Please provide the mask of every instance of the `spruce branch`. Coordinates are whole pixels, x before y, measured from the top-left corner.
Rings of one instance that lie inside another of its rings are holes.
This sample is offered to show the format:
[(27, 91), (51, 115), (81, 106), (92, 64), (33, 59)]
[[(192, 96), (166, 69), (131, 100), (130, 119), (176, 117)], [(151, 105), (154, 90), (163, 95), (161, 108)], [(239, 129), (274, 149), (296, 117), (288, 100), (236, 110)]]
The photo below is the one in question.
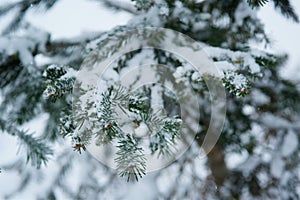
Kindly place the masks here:
[(30, 160), (32, 165), (37, 167), (39, 169), (43, 163), (46, 166), (49, 156), (53, 154), (53, 151), (45, 144), (43, 140), (39, 138), (35, 138), (32, 134), (30, 134), (26, 131), (20, 130), (15, 127), (15, 125), (8, 124), (3, 120), (0, 119), (0, 128), (2, 131), (6, 131), (8, 134), (17, 136), (20, 140), (21, 142), (21, 146), (19, 147), (23, 147), (26, 151), (26, 160), (27, 164)]
[(137, 10), (136, 9), (132, 4), (126, 3), (122, 1), (118, 0), (101, 0), (101, 4), (102, 2), (105, 6), (113, 8), (113, 9), (125, 11), (132, 14), (137, 14)]
[[(274, 4), (274, 7), (280, 10), (281, 14), (288, 18), (290, 18), (294, 20), (295, 22), (299, 22), (299, 20), (298, 16), (291, 5), (289, 0), (272, 0)], [(252, 8), (257, 7), (261, 7), (265, 5), (265, 4), (269, 2), (269, 0), (247, 0), (248, 3)]]
[(247, 0), (248, 4), (253, 8), (256, 7), (263, 6), (270, 0)]
[(117, 128), (116, 114), (113, 106), (114, 104), (111, 98), (112, 93), (112, 89), (108, 89), (110, 90), (103, 93), (102, 94), (102, 101), (100, 102), (100, 106), (97, 111), (100, 123), (100, 127), (102, 127), (101, 132), (101, 137), (103, 141), (111, 141), (115, 136), (119, 137), (121, 134), (118, 127)]
[(163, 121), (163, 125), (161, 129), (151, 137), (149, 146), (151, 150), (152, 155), (153, 154), (158, 151), (158, 157), (161, 155), (170, 155), (171, 153), (171, 148), (172, 146), (173, 148), (176, 143), (176, 138), (177, 140), (180, 136), (180, 135), (182, 120), (181, 120), (177, 118), (173, 118), (173, 119), (168, 118), (164, 120)]
[[(132, 92), (116, 83), (101, 93), (100, 100), (95, 103), (95, 119), (93, 128), (89, 129), (89, 134), (84, 131), (73, 132), (73, 148), (80, 153), (85, 149), (85, 145), (93, 138), (92, 135), (95, 134), (97, 140), (96, 144), (100, 145), (107, 142), (118, 141), (118, 150), (116, 154), (118, 156), (115, 160), (116, 163), (120, 172), (120, 176), (127, 176), (128, 180), (133, 176), (137, 181), (145, 172), (145, 157), (143, 153), (144, 149), (142, 147), (138, 147), (138, 139), (135, 134), (127, 134), (122, 130), (122, 126), (116, 108), (119, 107), (124, 114), (134, 126), (138, 125), (142, 122), (146, 125), (149, 131), (149, 135), (153, 138), (149, 145), (153, 154), (159, 150), (159, 155), (170, 154), (172, 146), (174, 146), (177, 138), (179, 138), (181, 129), (181, 120), (175, 117), (169, 117), (161, 110), (153, 110), (150, 99), (146, 94), (147, 92), (139, 90), (139, 91)], [(76, 129), (79, 130), (85, 127), (85, 119), (81, 119)], [(92, 136), (90, 137), (86, 137), (86, 135)]]
[(62, 117), (60, 119), (60, 134), (64, 137), (74, 132), (76, 127), (75, 128), (74, 122), (71, 116), (64, 113)]
[(115, 86), (116, 89), (112, 90), (112, 94), (111, 96), (112, 100), (115, 105), (118, 104), (124, 105), (128, 99), (130, 95), (127, 89), (124, 87), (120, 85)]
[(45, 71), (43, 75), (46, 80), (46, 88), (44, 91), (44, 97), (52, 102), (56, 102), (56, 100), (64, 95), (72, 92), (75, 80), (75, 74), (73, 69), (69, 67), (66, 66), (50, 65)]
[(121, 177), (127, 176), (127, 181), (128, 181), (133, 177), (133, 175), (136, 180), (136, 181), (144, 175), (145, 175), (146, 171), (146, 159), (144, 155), (143, 150), (140, 146), (139, 148), (138, 145), (137, 139), (129, 134), (127, 134), (125, 138), (119, 141), (119, 145), (117, 146), (118, 150), (116, 154), (119, 156), (115, 159), (115, 160), (117, 164), (117, 169), (121, 172), (119, 173)]
[(243, 75), (236, 72), (230, 71), (226, 71), (228, 72), (224, 72), (223, 85), (224, 85), (226, 89), (228, 89), (230, 93), (232, 93), (237, 96), (244, 96), (250, 93), (251, 86), (249, 80)]
[(148, 11), (149, 9), (155, 5), (155, 1), (153, 0), (133, 0), (131, 1), (135, 2), (135, 6), (138, 11), (145, 10), (143, 11)]
[(31, 164), (37, 167), (38, 169), (43, 163), (45, 166), (48, 160), (48, 156), (53, 154), (53, 152), (46, 144), (45, 145), (41, 139), (34, 138), (31, 134), (27, 134), (26, 132), (18, 130), (16, 130), (16, 134), (20, 139), (22, 141), (24, 145), (27, 150), (27, 161), (28, 163), (31, 159)]
[(275, 8), (279, 9), (282, 14), (283, 15), (288, 18), (290, 18), (294, 20), (295, 22), (299, 23), (299, 18), (294, 9), (290, 3), (290, 1), (288, 0), (273, 0)]
[(74, 143), (73, 147), (74, 151), (76, 151), (80, 153), (80, 155), (82, 150), (85, 151), (86, 149), (84, 142), (83, 144), (80, 137), (73, 137), (72, 139), (73, 145)]

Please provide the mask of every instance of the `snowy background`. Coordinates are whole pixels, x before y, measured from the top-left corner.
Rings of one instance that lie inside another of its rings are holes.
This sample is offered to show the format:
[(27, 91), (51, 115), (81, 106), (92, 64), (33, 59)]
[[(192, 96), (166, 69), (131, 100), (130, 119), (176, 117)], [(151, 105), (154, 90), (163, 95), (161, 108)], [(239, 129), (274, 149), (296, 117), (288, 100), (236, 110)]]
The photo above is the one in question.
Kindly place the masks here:
[[(106, 31), (118, 25), (126, 24), (131, 17), (130, 14), (110, 10), (103, 7), (99, 1), (75, 0), (60, 0), (50, 11), (45, 13), (40, 11), (33, 10), (25, 16), (28, 21), (34, 25), (51, 33), (53, 39), (71, 38), (76, 37), (88, 32), (101, 30)], [(258, 14), (262, 21), (265, 25), (266, 31), (273, 41), (273, 45), (269, 49), (270, 51), (284, 53), (288, 53), (290, 58), (286, 66), (282, 70), (282, 75), (295, 81), (300, 82), (300, 25), (284, 18), (274, 10), (271, 4), (267, 4), (260, 10)], [(18, 150), (18, 142), (16, 138), (5, 134), (1, 134), (0, 146), (1, 150), (0, 161), (0, 167), (7, 163), (11, 163), (23, 154), (16, 155)], [(14, 189), (16, 184), (21, 180), (17, 173), (6, 173), (3, 169), (0, 178), (0, 199), (4, 197), (2, 195)], [(43, 115), (38, 117), (24, 127), (36, 131), (37, 134), (43, 132), (43, 125), (49, 116)], [(0, 20), (0, 31), (12, 16), (8, 16)], [(293, 1), (296, 10), (300, 16), (300, 1)], [(140, 194), (143, 194), (143, 187), (138, 188), (134, 190), (140, 190)], [(13, 0), (0, 0), (0, 4), (7, 2)], [(25, 199), (30, 198), (30, 194), (21, 197)], [(127, 196), (130, 197), (130, 190)], [(33, 184), (32, 189), (36, 187)], [(51, 162), (49, 167), (51, 168)], [(1, 103), (1, 95), (0, 100)]]

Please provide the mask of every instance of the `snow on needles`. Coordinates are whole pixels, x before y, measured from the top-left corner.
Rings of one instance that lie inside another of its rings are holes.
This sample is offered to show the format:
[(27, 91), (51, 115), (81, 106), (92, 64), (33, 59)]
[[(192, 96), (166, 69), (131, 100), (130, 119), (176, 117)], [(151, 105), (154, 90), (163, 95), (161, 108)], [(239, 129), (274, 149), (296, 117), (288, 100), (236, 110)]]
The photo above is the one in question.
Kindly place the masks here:
[(204, 49), (211, 58), (215, 58), (219, 61), (225, 61), (229, 62), (225, 66), (223, 62), (223, 65), (218, 64), (218, 68), (219, 67), (224, 71), (230, 69), (235, 68), (234, 66), (241, 64), (244, 68), (248, 67), (249, 68), (251, 73), (259, 73), (260, 71), (260, 67), (255, 61), (255, 60), (254, 56), (263, 56), (264, 57), (266, 56), (264, 52), (259, 55), (257, 51), (255, 53), (256, 55), (250, 55), (254, 52), (250, 52), (251, 54), (245, 52), (237, 51), (233, 51), (226, 49), (219, 48), (206, 46)]
[(25, 65), (33, 64), (34, 60), (32, 53), (36, 48), (37, 48), (42, 51), (46, 50), (45, 49), (45, 45), (49, 38), (49, 34), (45, 32), (39, 30), (29, 25), (24, 27), (26, 30), (21, 31), (23, 32), (16, 33), (16, 35), (0, 36), (0, 52), (7, 56), (10, 56), (15, 54), (19, 54), (22, 64)]

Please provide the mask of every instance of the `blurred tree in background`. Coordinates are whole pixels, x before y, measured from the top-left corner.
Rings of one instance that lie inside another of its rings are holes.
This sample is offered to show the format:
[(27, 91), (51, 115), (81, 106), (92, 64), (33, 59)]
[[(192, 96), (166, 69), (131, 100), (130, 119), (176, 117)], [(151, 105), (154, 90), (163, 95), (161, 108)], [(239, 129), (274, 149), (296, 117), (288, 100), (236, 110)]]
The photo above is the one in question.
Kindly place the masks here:
[[(255, 44), (269, 45), (270, 41), (256, 13), (259, 7), (269, 3), (284, 16), (296, 22), (300, 21), (289, 0), (228, 0), (224, 1), (212, 0), (167, 0), (163, 1), (141, 0), (124, 1), (106, 0), (99, 1), (109, 9), (130, 13), (132, 17), (128, 25), (117, 27), (108, 32), (98, 32), (63, 40), (53, 40), (50, 34), (23, 20), (27, 12), (32, 9), (40, 9), (46, 12), (60, 0), (22, 0), (0, 5), (0, 18), (12, 12), (14, 17), (2, 28), (0, 39), (0, 86), (1, 90), (0, 119), (1, 134), (7, 134), (17, 137), (20, 141), (21, 152), (26, 152), (17, 161), (1, 166), (2, 173), (17, 172), (21, 181), (15, 184), (15, 191), (4, 193), (3, 198), (19, 198), (28, 193), (38, 199), (117, 199), (141, 197), (153, 199), (300, 199), (299, 122), (300, 118), (299, 89), (291, 82), (280, 77), (279, 70), (287, 59), (287, 55), (275, 55), (255, 49)], [(140, 178), (145, 173), (144, 156), (134, 135), (123, 135), (114, 119), (113, 106), (116, 100), (123, 100), (129, 103), (126, 108), (140, 117), (137, 126), (142, 122), (151, 124), (155, 120), (164, 122), (162, 132), (153, 134), (158, 138), (150, 144), (151, 151), (164, 154), (174, 145), (180, 124), (176, 116), (178, 108), (173, 97), (164, 92), (161, 93), (165, 109), (172, 114), (161, 120), (149, 115), (152, 88), (143, 88), (141, 93), (129, 94), (125, 89), (114, 86), (103, 93), (99, 113), (101, 123), (99, 133), (77, 134), (79, 124), (74, 123), (72, 116), (72, 92), (76, 74), (84, 61), (90, 56), (94, 49), (101, 48), (113, 34), (121, 34), (126, 30), (136, 27), (160, 27), (167, 28), (183, 33), (201, 43), (211, 59), (223, 74), (223, 78), (213, 77), (218, 81), (222, 81), (227, 93), (226, 118), (222, 133), (217, 143), (204, 160), (196, 159), (209, 125), (210, 115), (210, 102), (209, 93), (202, 76), (188, 67), (188, 63), (172, 54), (157, 49), (136, 51), (126, 54), (116, 62), (115, 73), (130, 66), (132, 62), (142, 65), (148, 54), (154, 62), (167, 65), (180, 75), (180, 81), (190, 85), (197, 94), (201, 115), (199, 122), (199, 129), (195, 134), (193, 127), (187, 127), (189, 131), (182, 133), (196, 140), (182, 156), (168, 167), (145, 176), (138, 183), (125, 181), (117, 175)], [(106, 143), (116, 139), (118, 143), (118, 172), (103, 165), (86, 152), (82, 152), (95, 135), (99, 144)], [(47, 118), (44, 131), (40, 136), (21, 126), (46, 113)], [(232, 155), (239, 155), (244, 162), (232, 163)], [(125, 160), (129, 158), (135, 158), (130, 170)], [(37, 62), (37, 57), (47, 60), (46, 64)], [(82, 154), (78, 154), (72, 150), (78, 150)]]

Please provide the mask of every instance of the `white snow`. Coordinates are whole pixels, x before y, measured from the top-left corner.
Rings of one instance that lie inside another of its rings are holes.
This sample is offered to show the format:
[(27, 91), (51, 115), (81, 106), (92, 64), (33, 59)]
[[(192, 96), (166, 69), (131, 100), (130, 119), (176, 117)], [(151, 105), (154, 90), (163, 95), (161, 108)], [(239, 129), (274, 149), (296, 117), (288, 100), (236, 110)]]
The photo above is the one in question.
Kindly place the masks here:
[(244, 88), (244, 86), (247, 82), (247, 81), (246, 77), (240, 74), (238, 75), (233, 76), (232, 84), (236, 86), (236, 88)]
[(266, 104), (270, 102), (270, 97), (269, 97), (263, 93), (259, 90), (255, 89), (253, 89), (251, 93), (251, 94), (253, 101), (259, 105)]
[(263, 113), (265, 114), (261, 115), (260, 119), (263, 124), (270, 128), (282, 128), (286, 129), (295, 128), (299, 128), (300, 126), (299, 124), (296, 124), (292, 123), (285, 119), (278, 116), (273, 115), (269, 113)]
[(72, 68), (67, 68), (67, 73), (60, 77), (60, 80), (71, 78), (76, 77), (78, 73), (78, 71), (77, 71)]
[(281, 157), (277, 155), (278, 156), (275, 156), (271, 162), (270, 169), (271, 174), (275, 177), (278, 178), (280, 178), (283, 172), (285, 163), (284, 162)]
[(288, 184), (288, 182), (290, 179), (292, 175), (289, 171), (285, 171), (281, 177), (280, 183), (282, 184), (280, 185), (284, 185), (283, 186)]
[(226, 61), (216, 61), (218, 62), (214, 62), (218, 69), (222, 70), (223, 71), (227, 71), (231, 70), (232, 71), (237, 70), (237, 67), (233, 65), (233, 64)]
[(26, 26), (23, 28), (27, 30), (25, 30), (17, 32), (16, 35), (12, 36), (0, 36), (0, 52), (4, 53), (4, 55), (8, 55), (9, 56), (14, 54), (19, 53), (20, 57), (21, 60), (24, 65), (29, 65), (34, 63), (34, 60), (31, 52), (37, 47), (42, 51), (45, 49), (45, 45), (47, 41), (49, 35), (46, 32), (42, 31), (30, 26)]
[[(210, 57), (218, 58), (220, 60), (226, 60), (230, 65), (227, 64), (223, 67), (225, 67), (224, 71), (225, 70), (228, 68), (237, 68), (232, 66), (234, 62), (235, 63), (243, 63), (244, 68), (245, 67), (249, 67), (251, 73), (256, 73), (260, 72), (260, 66), (256, 63), (254, 58), (248, 53), (246, 53), (239, 51), (233, 51), (216, 47), (210, 47), (206, 46), (204, 49)], [(258, 51), (254, 51), (256, 57), (257, 55)], [(228, 60), (229, 58), (231, 61), (230, 63)]]
[[(52, 9), (50, 14), (33, 13), (27, 17), (37, 25), (44, 27), (50, 32), (54, 33), (54, 38), (59, 38), (64, 37), (68, 38), (72, 35), (76, 36), (85, 30), (105, 30), (109, 29), (117, 24), (121, 21), (126, 21), (129, 15), (122, 15), (120, 18), (115, 15), (111, 18), (112, 12), (104, 15), (104, 9), (99, 9), (93, 4), (83, 2), (78, 0), (74, 4), (74, 0), (62, 0), (57, 6)], [(292, 64), (300, 63), (298, 55), (299, 51), (297, 40), (300, 30), (298, 25), (295, 25), (294, 28), (289, 28), (289, 32), (285, 27), (289, 22), (285, 21), (282, 24), (282, 18), (277, 12), (275, 21), (274, 16), (269, 14), (274, 10), (269, 6), (265, 6), (261, 12), (265, 19), (274, 25), (273, 33), (278, 33), (275, 38), (279, 38), (276, 42), (276, 49), (280, 45), (284, 46), (287, 51), (292, 52)], [(8, 139), (3, 135), (0, 142), (5, 151), (1, 156), (0, 168), (3, 163), (7, 163), (5, 159), (14, 159), (15, 152), (14, 152), (16, 144), (11, 140)], [(290, 132), (285, 136), (282, 148), (282, 155), (290, 155), (297, 144), (295, 137), (297, 137), (296, 132), (290, 133)], [(146, 199), (145, 195), (155, 195), (155, 193), (151, 194), (147, 191), (156, 189), (152, 187), (149, 188), (147, 184), (143, 184), (145, 185), (137, 188), (133, 187), (127, 191), (128, 199), (136, 197)], [(5, 194), (12, 185), (7, 184), (7, 182), (12, 183), (18, 182), (17, 178), (3, 173), (0, 176), (0, 195)], [(23, 64), (32, 62), (32, 58), (28, 54), (28, 49), (19, 49), (15, 41), (12, 46), (13, 52), (23, 51), (22, 60)], [(279, 161), (273, 161), (272, 169), (272, 174), (280, 177), (283, 166), (282, 161), (280, 158)], [(290, 66), (288, 69), (283, 71), (292, 78), (298, 78), (299, 68), (295, 67), (292, 71)], [(171, 179), (165, 179), (165, 183), (163, 180), (159, 186), (164, 187), (172, 181)], [(15, 0), (1, 0), (0, 4), (11, 1), (17, 1)], [(275, 124), (279, 121), (272, 122), (273, 118), (269, 119), (270, 125)], [(32, 49), (32, 44), (26, 42), (27, 48)], [(174, 177), (174, 174), (179, 170), (175, 170), (173, 173), (169, 174), (169, 177)], [(82, 15), (78, 15), (78, 8), (84, 13)], [(52, 176), (53, 172), (49, 170), (47, 176)], [(255, 165), (256, 161), (254, 162), (250, 162), (250, 166)], [(239, 15), (247, 15), (247, 12), (244, 13), (240, 12)], [(290, 124), (282, 123), (286, 127), (292, 125)], [(295, 1), (294, 4), (299, 5), (299, 1)], [(256, 70), (257, 65), (253, 67), (255, 72)], [(221, 65), (227, 67), (225, 63)], [(300, 195), (300, 187), (298, 187), (299, 193)], [(84, 4), (90, 6), (81, 6)], [(84, 16), (85, 20), (81, 20)], [(36, 123), (40, 125), (43, 123)], [(0, 50), (2, 46), (0, 45)]]
[[(248, 157), (248, 159), (244, 162), (237, 166), (237, 169), (242, 171), (246, 177), (247, 176), (248, 176), (250, 172), (251, 172), (260, 164), (261, 160), (258, 156), (250, 156), (252, 157)], [(232, 161), (227, 161), (230, 162)]]
[(28, 130), (29, 130), (34, 133), (34, 136), (39, 137), (44, 133), (45, 129), (45, 125), (46, 125), (49, 118), (49, 114), (47, 113), (43, 113), (38, 115), (37, 116), (28, 122), (19, 127), (21, 128), (19, 129)]
[(243, 163), (244, 163), (248, 156), (248, 154), (244, 151), (241, 153), (233, 153), (226, 155), (226, 164), (229, 169), (233, 169), (237, 167), (239, 165)]
[(201, 80), (201, 76), (199, 72), (194, 72), (191, 77), (191, 80), (195, 82), (197, 82)]
[(135, 130), (135, 135), (139, 137), (142, 137), (146, 136), (149, 131), (148, 127), (147, 126), (144, 122), (141, 122), (137, 128)]
[(151, 92), (151, 107), (154, 109), (158, 109), (163, 107), (162, 91), (163, 91), (162, 85), (158, 84), (157, 84), (153, 86)]
[(157, 187), (155, 183), (155, 179), (156, 179), (155, 173), (151, 173), (153, 174), (149, 174), (141, 180), (140, 181), (133, 184), (127, 184), (127, 186), (128, 187), (123, 187), (124, 190), (126, 188), (126, 192), (122, 198), (122, 199), (127, 200), (141, 199), (146, 200), (151, 200), (156, 199), (157, 195)]
[(284, 139), (281, 150), (283, 156), (287, 156), (286, 157), (291, 155), (291, 154), (297, 150), (298, 146), (298, 140), (299, 140), (297, 135), (296, 134), (293, 130), (289, 130), (287, 134), (284, 138)]
[(255, 108), (254, 107), (249, 105), (245, 105), (242, 109), (243, 113), (246, 115), (251, 115), (251, 114), (255, 113)]
[(256, 13), (251, 10), (251, 9), (246, 1), (241, 1), (241, 3), (239, 4), (237, 9), (235, 13), (235, 20), (236, 18), (235, 24), (238, 26), (242, 26), (244, 22), (244, 20), (245, 18), (250, 16), (250, 17), (255, 19), (256, 17)]
[(34, 49), (35, 43), (27, 39), (19, 38), (14, 38), (0, 37), (0, 51), (3, 52), (9, 56), (15, 54), (15, 53), (19, 53), (23, 64), (26, 65), (32, 63), (33, 59), (31, 53), (32, 50)]
[(162, 22), (160, 17), (160, 9), (157, 7), (155, 6), (151, 8), (150, 7), (149, 11), (143, 14), (136, 16), (127, 23), (133, 25), (136, 25), (147, 24), (147, 26), (160, 27), (161, 27), (161, 22)]

